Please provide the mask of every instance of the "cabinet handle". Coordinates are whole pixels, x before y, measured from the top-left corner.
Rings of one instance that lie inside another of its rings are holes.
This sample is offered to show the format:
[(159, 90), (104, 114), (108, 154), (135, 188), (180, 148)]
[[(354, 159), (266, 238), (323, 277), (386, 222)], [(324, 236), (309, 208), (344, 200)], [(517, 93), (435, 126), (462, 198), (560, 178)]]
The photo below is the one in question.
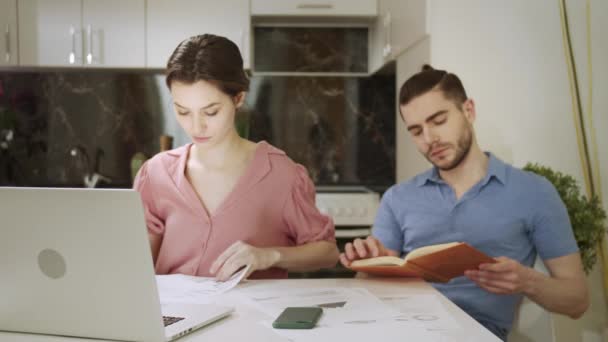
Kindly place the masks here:
[(74, 64), (75, 62), (76, 57), (75, 56), (75, 36), (76, 34), (74, 26), (70, 26), (71, 49), (68, 59), (69, 64)]
[(87, 27), (87, 34), (88, 50), (87, 57), (86, 55), (86, 60), (87, 64), (91, 65), (93, 60), (92, 47), (93, 43), (92, 38), (92, 26), (89, 24)]
[(333, 4), (329, 3), (299, 3), (297, 6), (298, 9), (331, 9), (333, 8)]
[(10, 28), (9, 24), (6, 25), (5, 36), (5, 43), (6, 47), (5, 52), (5, 59), (7, 63), (9, 63), (11, 58), (11, 54), (10, 47), (11, 49), (10, 38)]
[(389, 57), (392, 52), (392, 46), (391, 42), (392, 38), (391, 39), (392, 34), (391, 29), (391, 17), (390, 12), (387, 12), (384, 16), (385, 38), (385, 44), (383, 48), (383, 57), (385, 58)]

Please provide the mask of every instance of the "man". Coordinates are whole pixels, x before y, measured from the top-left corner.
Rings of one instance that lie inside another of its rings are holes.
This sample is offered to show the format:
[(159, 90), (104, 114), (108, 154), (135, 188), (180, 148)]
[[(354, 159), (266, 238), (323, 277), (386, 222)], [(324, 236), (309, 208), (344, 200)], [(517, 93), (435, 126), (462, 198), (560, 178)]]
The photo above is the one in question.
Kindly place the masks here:
[[(581, 261), (565, 207), (553, 186), (543, 178), (505, 164), (492, 154), (482, 152), (476, 141), (473, 126), (476, 114), (474, 101), (468, 97), (457, 75), (425, 66), (423, 70), (406, 81), (400, 91), (400, 113), (417, 148), (434, 167), (408, 181), (391, 187), (383, 196), (371, 236), (364, 240), (359, 239), (347, 244), (340, 260), (346, 267), (355, 259), (386, 255), (401, 256), (418, 247), (454, 241), (463, 241), (496, 258), (497, 263), (481, 265), (478, 270), (472, 270), (446, 284), (433, 284), (433, 286), (501, 339), (505, 340), (512, 323), (516, 307), (522, 296), (526, 296), (547, 310), (577, 318), (587, 310), (589, 300)], [(546, 275), (531, 269), (538, 252), (550, 273)]]

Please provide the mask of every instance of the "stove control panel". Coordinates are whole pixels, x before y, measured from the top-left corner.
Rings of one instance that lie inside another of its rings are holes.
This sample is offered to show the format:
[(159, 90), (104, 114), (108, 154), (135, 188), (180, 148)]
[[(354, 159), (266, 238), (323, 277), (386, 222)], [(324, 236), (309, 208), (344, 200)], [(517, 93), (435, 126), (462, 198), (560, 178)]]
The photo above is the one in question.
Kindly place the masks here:
[(330, 187), (318, 186), (316, 194), (316, 205), (319, 211), (333, 218), (337, 230), (342, 226), (372, 226), (380, 203), (380, 195), (364, 187)]

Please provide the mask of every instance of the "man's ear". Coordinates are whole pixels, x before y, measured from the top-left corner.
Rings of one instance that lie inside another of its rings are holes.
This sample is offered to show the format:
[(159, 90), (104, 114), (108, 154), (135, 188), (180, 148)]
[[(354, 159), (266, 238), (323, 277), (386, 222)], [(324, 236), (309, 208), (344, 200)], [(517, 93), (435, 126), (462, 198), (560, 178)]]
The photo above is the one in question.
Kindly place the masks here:
[(244, 104), (246, 96), (246, 92), (241, 92), (237, 94), (234, 99), (235, 103), (235, 107), (238, 109), (239, 108)]
[(475, 104), (473, 99), (469, 98), (462, 104), (462, 109), (466, 119), (472, 124), (473, 124), (476, 118), (476, 111)]

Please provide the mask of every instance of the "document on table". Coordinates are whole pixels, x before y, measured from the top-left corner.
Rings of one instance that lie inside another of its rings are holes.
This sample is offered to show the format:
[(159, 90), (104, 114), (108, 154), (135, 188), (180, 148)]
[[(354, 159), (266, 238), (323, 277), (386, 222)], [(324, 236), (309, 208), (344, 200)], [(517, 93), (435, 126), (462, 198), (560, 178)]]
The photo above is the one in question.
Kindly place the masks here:
[(436, 295), (430, 294), (413, 294), (409, 295), (397, 293), (393, 294), (384, 294), (379, 297), (381, 301), (399, 311), (400, 313), (394, 320), (400, 322), (404, 325), (411, 326), (423, 327), (429, 330), (434, 330), (438, 331), (458, 329), (461, 327), (447, 310)]
[[(288, 306), (314, 306), (323, 308), (323, 314), (316, 327), (310, 330), (273, 329), (274, 332), (293, 341), (313, 341), (362, 340), (376, 338), (380, 336), (405, 336), (408, 340), (433, 341), (450, 341), (449, 332), (461, 328), (435, 295), (408, 295), (401, 293), (391, 293), (377, 297), (364, 288), (276, 288), (239, 289), (239, 294), (244, 295), (254, 306), (274, 319)], [(272, 329), (272, 320), (266, 320), (259, 323)]]
[(170, 303), (185, 303), (198, 304), (207, 303), (213, 300), (215, 296), (225, 292), (233, 288), (242, 280), (249, 270), (249, 265), (234, 274), (225, 282), (218, 281), (214, 278), (208, 277), (198, 277), (180, 274), (166, 275), (157, 275), (156, 280), (161, 304)]
[[(405, 327), (397, 322), (386, 322), (381, 322), (367, 323), (337, 326), (330, 326), (318, 325), (312, 329), (273, 329), (276, 333), (292, 342), (308, 341), (321, 342), (352, 341), (375, 341), (379, 340), (394, 341), (411, 341), (442, 342), (453, 341), (442, 334), (419, 327)], [(272, 322), (270, 321), (265, 321), (260, 323), (272, 330)]]
[(383, 319), (390, 319), (400, 314), (397, 310), (385, 304), (364, 288), (272, 288), (250, 290), (242, 289), (238, 292), (250, 301), (252, 305), (275, 319), (286, 307), (323, 307), (323, 314), (317, 326), (354, 325), (376, 321)]

